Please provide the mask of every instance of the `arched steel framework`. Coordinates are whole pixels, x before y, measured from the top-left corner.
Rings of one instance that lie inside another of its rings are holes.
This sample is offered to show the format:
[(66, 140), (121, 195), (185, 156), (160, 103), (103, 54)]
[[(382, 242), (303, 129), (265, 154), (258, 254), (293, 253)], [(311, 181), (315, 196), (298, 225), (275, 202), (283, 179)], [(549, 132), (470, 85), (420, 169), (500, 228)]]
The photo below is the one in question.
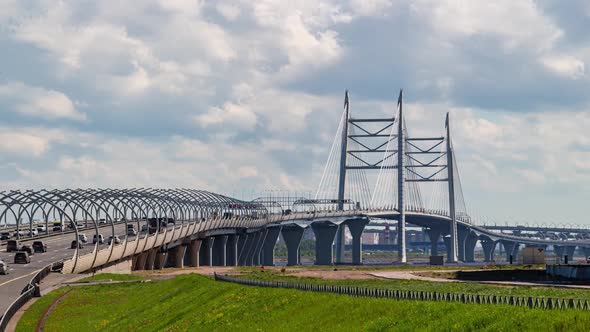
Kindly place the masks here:
[[(7, 227), (14, 224), (17, 239), (30, 237), (39, 226), (43, 224), (45, 233), (52, 231), (72, 233), (73, 239), (79, 239), (79, 229), (92, 230), (97, 235), (105, 231), (116, 237), (115, 225), (125, 224), (124, 231), (130, 223), (139, 231), (143, 228), (146, 232), (140, 232), (137, 237), (131, 240), (126, 237), (120, 245), (109, 244), (108, 255), (98, 255), (100, 243), (95, 243), (92, 253), (86, 254), (88, 266), (92, 267), (152, 248), (158, 244), (166, 243), (202, 230), (209, 230), (218, 227), (247, 228), (255, 225), (254, 220), (266, 218), (268, 209), (263, 205), (243, 201), (206, 191), (187, 189), (163, 189), (142, 188), (138, 189), (83, 189), (4, 191), (0, 192), (0, 225)], [(72, 261), (72, 271), (76, 271), (80, 253), (76, 248)]]

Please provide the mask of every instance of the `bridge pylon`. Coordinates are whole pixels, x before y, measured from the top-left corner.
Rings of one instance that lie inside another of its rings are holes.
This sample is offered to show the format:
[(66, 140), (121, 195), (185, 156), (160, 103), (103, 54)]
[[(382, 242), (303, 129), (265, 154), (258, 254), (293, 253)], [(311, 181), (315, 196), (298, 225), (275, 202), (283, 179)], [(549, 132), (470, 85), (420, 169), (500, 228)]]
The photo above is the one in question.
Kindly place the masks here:
[[(396, 113), (391, 117), (375, 117), (363, 118), (351, 117), (349, 93), (345, 91), (344, 102), (344, 111), (316, 195), (316, 199), (332, 202), (334, 208), (339, 211), (350, 209), (352, 205), (357, 210), (371, 210), (375, 212), (392, 212), (387, 218), (397, 220), (398, 238), (398, 262), (407, 263), (406, 246), (406, 213), (423, 213), (449, 217), (449, 228), (443, 233), (450, 235), (449, 254), (446, 261), (456, 262), (458, 254), (457, 220), (468, 221), (458, 173), (455, 164), (448, 113), (446, 120), (446, 134), (414, 137), (409, 135), (406, 127), (403, 100), (403, 90), (399, 91)], [(335, 237), (335, 262), (339, 263), (343, 262), (344, 244), (344, 231), (349, 222), (341, 222)], [(378, 170), (379, 174), (373, 189), (369, 189), (369, 185), (365, 174), (365, 170)], [(433, 194), (429, 202), (425, 202), (420, 189), (425, 186), (432, 189)]]

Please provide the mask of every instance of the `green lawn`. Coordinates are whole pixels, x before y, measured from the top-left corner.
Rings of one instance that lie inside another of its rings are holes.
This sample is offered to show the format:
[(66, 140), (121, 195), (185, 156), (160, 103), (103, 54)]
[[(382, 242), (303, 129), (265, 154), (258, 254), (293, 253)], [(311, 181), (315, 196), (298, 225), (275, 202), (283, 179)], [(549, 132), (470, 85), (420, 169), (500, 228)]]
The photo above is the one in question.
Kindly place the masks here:
[[(384, 299), (357, 298), (333, 294), (304, 292), (295, 290), (250, 287), (220, 282), (198, 275), (183, 275), (172, 279), (148, 283), (135, 283), (74, 287), (47, 320), (46, 331), (193, 331), (197, 330), (208, 331), (358, 331), (413, 330), (466, 331), (484, 330), (491, 331), (586, 331), (590, 323), (590, 313), (575, 310), (559, 311), (546, 311), (500, 305), (472, 305), (456, 303), (400, 301)], [(66, 289), (61, 289), (49, 294), (36, 303), (27, 311), (17, 327), (17, 331), (32, 331), (43, 310)]]

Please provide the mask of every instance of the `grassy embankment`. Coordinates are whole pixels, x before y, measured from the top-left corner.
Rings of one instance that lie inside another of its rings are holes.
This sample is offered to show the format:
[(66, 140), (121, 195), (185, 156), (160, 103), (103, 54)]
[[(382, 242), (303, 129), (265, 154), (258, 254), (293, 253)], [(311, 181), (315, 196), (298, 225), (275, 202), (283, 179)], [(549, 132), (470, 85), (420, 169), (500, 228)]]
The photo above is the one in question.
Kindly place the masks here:
[[(540, 330), (585, 331), (590, 324), (590, 314), (576, 310), (560, 311), (546, 311), (500, 305), (471, 305), (456, 303), (397, 301), (385, 299), (357, 298), (332, 294), (303, 292), (294, 290), (251, 287), (213, 281), (209, 278), (197, 275), (183, 275), (169, 280), (147, 283), (135, 283), (70, 287), (71, 291), (50, 315), (45, 326), (45, 331), (94, 331), (98, 330), (129, 331), (149, 331), (220, 330), (224, 331), (259, 330), (299, 331), (324, 330), (352, 331), (363, 330), (375, 331), (388, 330), (479, 330), (502, 331)], [(45, 308), (68, 288), (63, 288), (47, 295), (36, 302), (20, 321), (16, 331), (32, 331)]]

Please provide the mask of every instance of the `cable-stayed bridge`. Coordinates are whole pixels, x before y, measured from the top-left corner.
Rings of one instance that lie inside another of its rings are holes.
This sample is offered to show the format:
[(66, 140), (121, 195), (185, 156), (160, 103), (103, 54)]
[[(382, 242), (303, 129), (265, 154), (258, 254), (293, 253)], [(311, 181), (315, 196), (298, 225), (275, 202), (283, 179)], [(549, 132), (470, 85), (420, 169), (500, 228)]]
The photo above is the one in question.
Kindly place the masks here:
[[(496, 244), (501, 243), (505, 249), (507, 258), (516, 256), (520, 246), (553, 246), (559, 256), (566, 254), (571, 258), (576, 247), (583, 249), (586, 256), (590, 256), (590, 242), (587, 229), (569, 229), (575, 236), (549, 236), (553, 231), (564, 229), (555, 226), (534, 228), (538, 232), (548, 236), (531, 236), (514, 228), (510, 234), (500, 232), (498, 227), (486, 227), (469, 215), (466, 206), (452, 140), (451, 124), (447, 113), (443, 134), (436, 136), (412, 136), (404, 120), (403, 95), (400, 91), (396, 108), (389, 117), (360, 118), (351, 116), (351, 103), (346, 92), (343, 112), (315, 197), (261, 197), (249, 202), (205, 191), (182, 189), (87, 189), (0, 191), (0, 233), (8, 232), (22, 243), (29, 244), (35, 240), (43, 240), (48, 246), (48, 253), (33, 256), (30, 264), (14, 266), (11, 276), (0, 276), (0, 293), (7, 299), (19, 295), (10, 293), (31, 274), (49, 264), (57, 263), (63, 273), (77, 273), (99, 269), (114, 264), (128, 264), (134, 269), (211, 265), (274, 265), (274, 248), (281, 233), (287, 247), (289, 265), (300, 264), (299, 247), (305, 229), (311, 227), (316, 239), (315, 264), (344, 263), (344, 233), (347, 228), (352, 236), (352, 264), (362, 264), (361, 236), (366, 225), (372, 220), (397, 222), (399, 262), (407, 262), (405, 228), (409, 224), (425, 228), (432, 243), (432, 254), (437, 255), (439, 239), (444, 238), (447, 262), (473, 262), (476, 243), (481, 243), (486, 261), (493, 261)], [(11, 263), (14, 253), (6, 253), (6, 246), (1, 246), (1, 258)], [(90, 239), (85, 244), (83, 233)]]

